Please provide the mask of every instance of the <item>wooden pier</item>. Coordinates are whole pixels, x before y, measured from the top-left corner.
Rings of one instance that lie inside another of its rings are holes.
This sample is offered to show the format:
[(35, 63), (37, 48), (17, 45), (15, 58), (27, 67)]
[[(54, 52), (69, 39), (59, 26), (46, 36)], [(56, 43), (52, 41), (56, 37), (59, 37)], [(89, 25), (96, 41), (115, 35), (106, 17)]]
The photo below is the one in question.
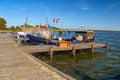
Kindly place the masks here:
[(95, 53), (94, 52), (94, 49), (97, 48), (105, 48), (107, 52), (108, 50), (108, 43), (104, 44), (97, 43), (93, 42), (89, 43), (85, 43), (77, 44), (71, 44), (67, 47), (61, 47), (54, 45), (37, 45), (25, 46), (21, 46), (22, 50), (26, 52), (26, 51), (30, 53), (31, 52), (37, 52), (42, 53), (47, 52), (50, 56), (52, 62), (52, 57), (54, 53), (54, 52), (61, 51), (68, 51), (72, 52), (73, 56), (75, 56), (76, 50), (91, 50), (91, 54)]
[[(5, 34), (0, 34), (0, 80), (75, 80), (75, 79), (59, 71), (58, 70), (51, 67), (45, 63), (40, 60), (39, 60), (33, 56), (29, 54), (24, 52), (23, 50), (27, 49), (31, 50), (32, 51), (33, 51), (32, 48), (29, 49), (28, 45), (25, 49), (22, 48), (22, 50), (13, 40), (10, 36), (11, 35)], [(37, 49), (35, 47), (35, 45), (33, 49)], [(39, 51), (42, 50), (41, 48)], [(49, 46), (48, 49), (50, 49)], [(43, 50), (44, 52), (44, 49)]]

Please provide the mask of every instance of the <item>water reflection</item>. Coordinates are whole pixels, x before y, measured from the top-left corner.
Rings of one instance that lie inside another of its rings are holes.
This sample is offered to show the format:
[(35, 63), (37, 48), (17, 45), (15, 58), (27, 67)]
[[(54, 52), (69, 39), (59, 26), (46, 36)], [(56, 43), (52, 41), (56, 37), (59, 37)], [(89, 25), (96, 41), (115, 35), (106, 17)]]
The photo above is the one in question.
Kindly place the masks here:
[(107, 53), (102, 49), (95, 49), (95, 52), (93, 56), (91, 53), (91, 51), (85, 51), (77, 52), (76, 56), (75, 57), (71, 56), (69, 52), (59, 53), (54, 54), (52, 63), (49, 58), (49, 55), (46, 54), (41, 57), (42, 56), (38, 55), (36, 56), (45, 62), (56, 68), (65, 73), (77, 79), (78, 80), (120, 80), (120, 48), (120, 32), (98, 32), (100, 33), (95, 33), (95, 42), (104, 43), (108, 42), (109, 44), (109, 52)]

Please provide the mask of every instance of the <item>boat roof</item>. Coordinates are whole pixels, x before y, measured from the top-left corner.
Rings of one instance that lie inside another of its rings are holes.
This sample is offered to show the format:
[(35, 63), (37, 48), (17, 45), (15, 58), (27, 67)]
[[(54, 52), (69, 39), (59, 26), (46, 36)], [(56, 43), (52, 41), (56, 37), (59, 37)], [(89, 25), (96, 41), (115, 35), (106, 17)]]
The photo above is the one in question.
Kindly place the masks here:
[(59, 30), (53, 30), (53, 32), (70, 32), (83, 33), (89, 33), (87, 32), (91, 33), (95, 33), (91, 30), (84, 30), (72, 29), (63, 29)]

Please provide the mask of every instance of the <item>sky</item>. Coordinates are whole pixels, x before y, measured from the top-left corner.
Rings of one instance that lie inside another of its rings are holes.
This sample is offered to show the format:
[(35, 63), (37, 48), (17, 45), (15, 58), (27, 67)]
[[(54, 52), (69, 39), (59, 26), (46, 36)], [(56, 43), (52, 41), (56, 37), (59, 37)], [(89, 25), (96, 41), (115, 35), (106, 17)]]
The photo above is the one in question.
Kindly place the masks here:
[[(52, 27), (52, 25), (56, 26), (60, 28), (71, 29), (81, 29), (81, 25), (84, 25), (83, 29), (87, 29), (91, 30), (95, 29), (96, 30), (120, 30), (120, 0), (0, 0), (0, 17), (5, 19), (7, 22), (7, 27), (14, 26), (19, 26), (25, 23), (26, 21), (26, 17), (28, 17), (28, 19), (27, 23), (31, 25), (39, 25), (40, 23), (45, 24), (46, 24), (46, 18), (48, 18), (48, 22)], [(55, 18), (59, 18), (59, 22), (53, 24), (53, 19)]]

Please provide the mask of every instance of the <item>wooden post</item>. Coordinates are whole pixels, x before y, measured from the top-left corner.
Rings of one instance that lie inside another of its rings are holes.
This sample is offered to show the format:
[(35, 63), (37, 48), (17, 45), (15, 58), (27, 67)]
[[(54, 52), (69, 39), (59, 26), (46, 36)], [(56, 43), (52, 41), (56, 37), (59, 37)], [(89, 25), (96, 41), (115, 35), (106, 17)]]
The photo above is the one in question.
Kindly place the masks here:
[(25, 45), (26, 43), (26, 38), (23, 39), (24, 43)]
[(53, 51), (52, 47), (50, 47), (49, 50), (50, 58), (52, 62)]
[(76, 51), (75, 46), (72, 46), (72, 54), (75, 58), (75, 53)]
[(94, 54), (94, 45), (93, 44), (91, 45), (92, 55)]
[(105, 45), (106, 51), (107, 53), (108, 51), (108, 43), (106, 41), (106, 47)]
[(48, 39), (46, 39), (46, 43), (48, 46)]
[(6, 30), (7, 34), (11, 34), (9, 33), (11, 32), (7, 31)]

